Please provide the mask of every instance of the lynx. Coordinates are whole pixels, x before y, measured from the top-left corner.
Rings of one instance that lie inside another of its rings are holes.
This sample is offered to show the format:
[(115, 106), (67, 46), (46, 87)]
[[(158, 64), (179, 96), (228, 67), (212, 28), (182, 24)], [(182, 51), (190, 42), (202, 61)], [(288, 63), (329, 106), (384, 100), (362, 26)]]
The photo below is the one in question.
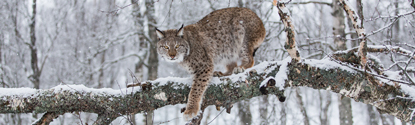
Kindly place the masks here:
[[(161, 31), (156, 28), (156, 32), (159, 39), (157, 46), (157, 53), (168, 62), (177, 62), (191, 74), (193, 78), (193, 83), (188, 97), (188, 101), (184, 113), (184, 118), (187, 120), (196, 116), (199, 111), (202, 98), (210, 80), (214, 76), (222, 76), (231, 75), (235, 70), (242, 69), (246, 69), (252, 67), (254, 63), (253, 57), (255, 52), (263, 41), (266, 34), (264, 26), (261, 20), (251, 9), (234, 7), (236, 8), (228, 8), (217, 10), (212, 12), (196, 23), (183, 27), (183, 25), (178, 30), (172, 29)], [(220, 70), (222, 69), (226, 69), (226, 71)]]

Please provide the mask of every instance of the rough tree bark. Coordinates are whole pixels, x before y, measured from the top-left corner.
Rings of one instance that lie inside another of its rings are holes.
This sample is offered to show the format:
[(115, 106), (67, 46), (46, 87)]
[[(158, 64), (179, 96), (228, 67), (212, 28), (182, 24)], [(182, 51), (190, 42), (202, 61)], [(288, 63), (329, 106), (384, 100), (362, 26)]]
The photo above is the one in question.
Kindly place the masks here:
[[(323, 89), (332, 91), (361, 102), (373, 105), (381, 112), (390, 114), (402, 120), (414, 122), (412, 114), (415, 104), (406, 93), (401, 92), (400, 87), (386, 84), (379, 86), (380, 82), (377, 78), (363, 72), (353, 70), (341, 65), (332, 63), (328, 60), (306, 60), (301, 63), (282, 61), (278, 62), (264, 63), (257, 65), (255, 69), (263, 72), (250, 71), (243, 74), (238, 74), (240, 78), (232, 81), (230, 77), (222, 77), (221, 80), (214, 80), (215, 84), (210, 84), (206, 92), (202, 106), (203, 109), (210, 105), (225, 107), (229, 113), (233, 103), (246, 99), (266, 94), (273, 95), (282, 96), (284, 88), (299, 86), (304, 86), (316, 89)], [(128, 114), (132, 112), (139, 112), (153, 110), (167, 105), (182, 104), (186, 103), (186, 98), (190, 90), (189, 82), (183, 83), (177, 78), (171, 79), (161, 79), (142, 83), (142, 89), (136, 88), (128, 88), (138, 90), (127, 93), (125, 89), (120, 90), (104, 89), (89, 89), (84, 87), (68, 86), (69, 89), (61, 89), (57, 87), (51, 89), (41, 90), (32, 89), (22, 94), (12, 94), (0, 96), (0, 113), (30, 113), (35, 112), (39, 113), (50, 112), (58, 114), (69, 112), (90, 112), (99, 114), (95, 124), (108, 124), (117, 117)], [(280, 83), (268, 78), (276, 75), (279, 72), (287, 72), (287, 78), (284, 83)], [(14, 91), (13, 89), (3, 88), (1, 91)], [(121, 93), (110, 94), (115, 91)], [(262, 82), (267, 84), (260, 86)], [(169, 81), (165, 83), (159, 81)], [(370, 83), (365, 79), (369, 79)]]

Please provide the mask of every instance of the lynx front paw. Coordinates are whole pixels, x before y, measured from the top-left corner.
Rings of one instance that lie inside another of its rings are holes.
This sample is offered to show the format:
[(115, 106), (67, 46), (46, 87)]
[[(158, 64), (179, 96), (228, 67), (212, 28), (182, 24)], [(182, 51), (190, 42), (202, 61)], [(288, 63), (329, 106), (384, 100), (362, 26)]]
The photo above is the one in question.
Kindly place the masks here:
[(198, 111), (200, 111), (196, 108), (190, 109), (185, 108), (187, 109), (184, 111), (183, 117), (184, 115), (184, 120), (187, 121), (192, 119), (198, 115)]
[(244, 72), (245, 69), (242, 67), (236, 67), (233, 69), (233, 73), (236, 74)]

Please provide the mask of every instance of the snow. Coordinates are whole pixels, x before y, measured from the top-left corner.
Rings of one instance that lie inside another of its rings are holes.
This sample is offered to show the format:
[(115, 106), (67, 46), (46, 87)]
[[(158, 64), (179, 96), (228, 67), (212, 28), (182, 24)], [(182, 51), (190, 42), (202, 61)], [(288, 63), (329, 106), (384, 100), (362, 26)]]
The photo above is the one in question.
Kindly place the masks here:
[(0, 95), (5, 96), (11, 96), (15, 95), (21, 97), (27, 97), (32, 95), (36, 93), (37, 90), (32, 88), (0, 88)]
[(312, 59), (308, 59), (303, 61), (304, 63), (309, 65), (315, 67), (322, 69), (327, 69), (325, 70), (339, 68), (343, 70), (345, 70), (351, 73), (355, 73), (358, 72), (346, 66), (340, 64), (334, 61), (333, 61), (329, 58), (323, 58), (325, 59), (318, 60)]
[(261, 82), (260, 86), (258, 87), (266, 87), (267, 83), (269, 80), (274, 79), (275, 81), (275, 78), (273, 77), (269, 77), (267, 78)]
[(282, 12), (288, 15), (289, 15), (289, 11), (287, 7), (285, 7), (281, 9)]
[[(103, 88), (99, 89), (89, 88), (83, 85), (58, 85), (58, 86), (51, 88), (53, 89), (55, 93), (59, 93), (63, 91), (77, 92), (86, 93), (91, 93), (104, 94), (119, 95), (124, 93), (122, 92), (130, 93), (134, 90), (132, 89), (128, 89), (130, 88), (117, 90), (115, 89), (107, 88)], [(139, 88), (135, 88), (135, 90), (139, 90)]]
[[(412, 99), (410, 100), (415, 101), (415, 90), (414, 86), (410, 86), (406, 84), (398, 83), (401, 89), (400, 88), (401, 92), (402, 92), (410, 96), (408, 99)], [(401, 72), (397, 71), (392, 71), (386, 70), (388, 71), (384, 71), (384, 74), (389, 77), (387, 78), (394, 79), (398, 80), (402, 78), (402, 75), (398, 74)], [(393, 82), (389, 80), (382, 78), (377, 78), (380, 80), (384, 83), (389, 84), (387, 85), (395, 86), (395, 83), (397, 83), (397, 82)], [(408, 97), (403, 97), (406, 98)]]
[[(289, 57), (288, 57), (281, 61), (282, 65), (280, 66), (279, 70), (275, 76), (274, 80), (275, 80), (276, 85), (275, 86), (279, 88), (281, 91), (284, 87), (285, 82), (288, 78), (287, 74), (289, 73), (287, 68), (289, 61), (290, 63), (292, 59)], [(262, 85), (264, 83), (261, 83), (261, 87)]]
[(400, 84), (401, 89), (401, 93), (402, 92), (410, 96), (408, 99), (412, 99), (410, 100), (415, 101), (415, 97), (414, 99), (415, 95), (415, 88), (413, 86), (409, 86), (405, 84)]
[(186, 84), (190, 86), (192, 83), (192, 78), (190, 77), (185, 78), (175, 77), (167, 77), (163, 78), (159, 78), (153, 81), (153, 83), (159, 83), (158, 85), (160, 86), (165, 85), (170, 82), (181, 83), (182, 83)]
[[(120, 89), (104, 88), (99, 89), (89, 88), (83, 85), (58, 85), (58, 86), (51, 88), (55, 93), (60, 93), (63, 91), (75, 92), (86, 93), (106, 94), (109, 95), (115, 95), (119, 96), (138, 91), (142, 90), (139, 87), (127, 88)], [(43, 91), (42, 90), (38, 90), (31, 88), (0, 88), (0, 96), (4, 96), (2, 97), (8, 96), (12, 96), (27, 97), (36, 95), (39, 91)]]

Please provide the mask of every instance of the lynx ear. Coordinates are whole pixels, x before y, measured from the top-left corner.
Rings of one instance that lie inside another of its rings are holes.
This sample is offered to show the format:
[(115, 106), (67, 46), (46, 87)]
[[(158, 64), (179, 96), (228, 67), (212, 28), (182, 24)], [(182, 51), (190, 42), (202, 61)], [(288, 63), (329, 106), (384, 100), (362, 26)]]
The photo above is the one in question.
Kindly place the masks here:
[(183, 37), (183, 30), (184, 32), (183, 26), (185, 25), (182, 24), (181, 28), (179, 28), (177, 32), (177, 36), (184, 38)]
[(159, 39), (159, 40), (164, 38), (165, 37), (164, 32), (159, 30), (160, 29), (155, 28), (157, 35)]

